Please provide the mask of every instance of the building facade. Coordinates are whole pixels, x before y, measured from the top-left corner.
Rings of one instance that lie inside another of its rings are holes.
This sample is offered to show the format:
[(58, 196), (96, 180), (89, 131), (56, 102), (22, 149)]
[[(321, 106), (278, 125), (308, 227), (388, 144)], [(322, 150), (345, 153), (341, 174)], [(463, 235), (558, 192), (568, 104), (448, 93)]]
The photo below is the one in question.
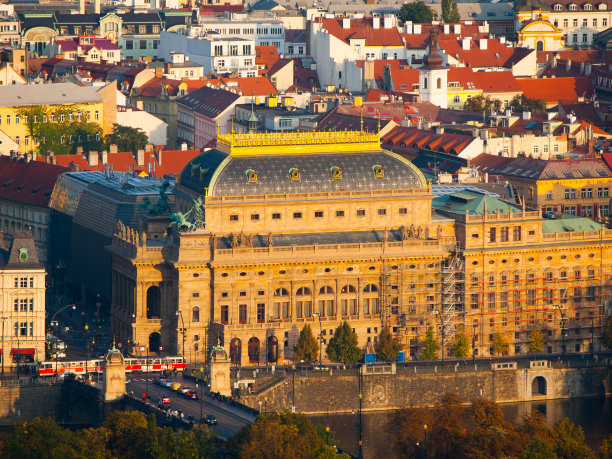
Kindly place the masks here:
[(18, 233), (11, 237), (6, 237), (0, 232), (0, 246), (0, 309), (1, 313), (0, 326), (2, 337), (2, 347), (0, 351), (0, 361), (3, 369), (7, 371), (14, 370), (17, 365), (32, 365), (37, 362), (45, 360), (45, 270), (38, 258), (35, 244), (31, 235), (28, 231)]
[(176, 188), (176, 223), (168, 230), (168, 221), (147, 222), (138, 230), (118, 222), (110, 248), (113, 258), (112, 329), (125, 342), (132, 341), (134, 353), (149, 348), (153, 352), (184, 354), (187, 361), (204, 361), (204, 350), (219, 338), (229, 349), (233, 363), (244, 365), (280, 363), (291, 358), (302, 327), (309, 323), (325, 347), (337, 326), (347, 320), (358, 335), (359, 346), (370, 352), (383, 326), (389, 326), (411, 356), (419, 357), (427, 329), (433, 327), (447, 355), (459, 330), (474, 339), (474, 353), (491, 357), (493, 334), (502, 333), (510, 355), (528, 353), (528, 334), (535, 329), (545, 332), (548, 352), (561, 352), (562, 341), (569, 353), (587, 351), (592, 328), (602, 326), (605, 302), (609, 296), (609, 266), (612, 232), (589, 220), (577, 217), (573, 223), (544, 219), (538, 213), (474, 192), (455, 193), (435, 200), (422, 174), (408, 160), (380, 148), (379, 135), (358, 132), (339, 132), (220, 134), (216, 148), (200, 155), (184, 168)]

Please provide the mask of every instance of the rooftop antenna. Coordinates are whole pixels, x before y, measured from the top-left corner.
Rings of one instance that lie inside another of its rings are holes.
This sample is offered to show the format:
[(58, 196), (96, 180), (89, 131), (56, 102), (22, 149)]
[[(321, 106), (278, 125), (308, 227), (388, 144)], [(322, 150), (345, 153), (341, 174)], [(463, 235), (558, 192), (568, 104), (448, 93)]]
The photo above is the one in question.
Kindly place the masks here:
[(364, 131), (363, 122), (363, 107), (361, 107), (360, 116), (360, 129), (362, 133)]

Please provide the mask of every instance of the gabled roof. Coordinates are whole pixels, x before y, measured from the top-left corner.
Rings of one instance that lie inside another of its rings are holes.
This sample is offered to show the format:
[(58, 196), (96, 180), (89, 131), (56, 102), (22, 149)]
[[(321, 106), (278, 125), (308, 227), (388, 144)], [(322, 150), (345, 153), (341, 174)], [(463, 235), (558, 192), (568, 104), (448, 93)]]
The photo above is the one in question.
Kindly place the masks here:
[(417, 153), (422, 149), (436, 151), (453, 155), (459, 155), (461, 151), (474, 141), (474, 137), (460, 134), (450, 133), (437, 134), (432, 131), (410, 127), (398, 126), (393, 129), (381, 139), (382, 146), (392, 151), (411, 153)]
[(235, 87), (239, 88), (243, 96), (249, 97), (254, 96), (262, 96), (275, 95), (279, 92), (276, 89), (268, 79), (264, 77), (242, 77), (240, 78), (221, 78), (222, 83), (224, 84), (226, 88), (231, 88)]
[(162, 92), (162, 85), (166, 84), (168, 95), (171, 97), (179, 94), (179, 87), (182, 83), (186, 84), (188, 94), (208, 84), (221, 85), (222, 81), (215, 79), (208, 79), (190, 80), (186, 81), (155, 77), (138, 87), (139, 95), (146, 97), (158, 97)]
[(285, 43), (307, 43), (307, 34), (306, 29), (285, 29)]
[(526, 97), (534, 99), (542, 99), (547, 103), (566, 102), (576, 102), (581, 97), (586, 99), (593, 97), (593, 86), (589, 77), (569, 77), (565, 78), (546, 79), (524, 78), (516, 79)]
[[(28, 269), (41, 269), (43, 267), (39, 260), (37, 253), (36, 245), (33, 237), (31, 231), (23, 231), (21, 230), (12, 236), (7, 237), (0, 231), (0, 269), (10, 270), (11, 269), (19, 270)], [(21, 253), (25, 253), (25, 258)], [(8, 245), (4, 244), (8, 241)]]
[(542, 232), (545, 233), (577, 232), (590, 231), (597, 231), (601, 229), (602, 225), (588, 218), (564, 214), (561, 219), (547, 219), (542, 222)]
[(469, 45), (469, 49), (463, 50), (462, 41), (454, 37), (449, 39), (438, 39), (439, 45), (446, 54), (471, 67), (500, 67), (509, 68), (535, 51), (532, 49), (507, 47), (498, 40), (489, 38), (483, 38), (487, 43), (485, 48), (481, 48), (479, 40), (470, 40)]
[(79, 47), (85, 52), (89, 50), (94, 47), (100, 50), (104, 51), (113, 50), (119, 50), (119, 48), (112, 40), (99, 38), (95, 38), (94, 44), (85, 44), (79, 45), (79, 38), (66, 39), (55, 40), (55, 43), (61, 47), (62, 52), (73, 51), (77, 51)]
[(381, 27), (374, 30), (372, 22), (373, 18), (350, 18), (350, 28), (343, 28), (342, 25), (343, 18), (339, 17), (330, 19), (324, 18), (319, 18), (326, 30), (337, 38), (350, 45), (350, 39), (361, 39), (365, 40), (365, 46), (399, 46), (403, 48), (404, 44), (397, 28), (396, 27), (388, 28)]
[(24, 159), (12, 159), (8, 156), (0, 156), (0, 199), (13, 201), (39, 207), (47, 207), (56, 180), (59, 175), (70, 170), (67, 168), (35, 161), (26, 162)]
[(176, 100), (177, 104), (184, 106), (194, 111), (211, 119), (214, 119), (234, 104), (240, 97), (238, 94), (222, 89), (216, 89), (205, 86), (193, 92)]

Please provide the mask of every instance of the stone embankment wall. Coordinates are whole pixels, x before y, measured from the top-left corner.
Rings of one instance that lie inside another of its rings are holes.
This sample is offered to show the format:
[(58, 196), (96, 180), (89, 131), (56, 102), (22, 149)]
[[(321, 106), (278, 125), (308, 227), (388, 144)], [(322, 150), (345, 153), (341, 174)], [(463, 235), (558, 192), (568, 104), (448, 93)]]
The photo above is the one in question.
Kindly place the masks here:
[(5, 426), (20, 421), (27, 421), (39, 416), (45, 417), (49, 416), (57, 419), (60, 407), (61, 391), (61, 384), (53, 385), (26, 385), (18, 386), (0, 387), (0, 424)]
[(610, 392), (609, 368), (580, 369), (530, 369), (460, 372), (448, 372), (415, 374), (408, 372), (393, 374), (345, 374), (296, 376), (294, 380), (290, 374), (274, 385), (256, 394), (243, 396), (240, 401), (247, 406), (268, 411), (290, 409), (294, 399), (296, 411), (312, 414), (323, 414), (327, 412), (351, 412), (359, 409), (359, 387), (362, 387), (362, 411), (371, 411), (432, 406), (446, 393), (455, 393), (468, 402), (480, 397), (502, 402), (511, 402), (599, 395)]

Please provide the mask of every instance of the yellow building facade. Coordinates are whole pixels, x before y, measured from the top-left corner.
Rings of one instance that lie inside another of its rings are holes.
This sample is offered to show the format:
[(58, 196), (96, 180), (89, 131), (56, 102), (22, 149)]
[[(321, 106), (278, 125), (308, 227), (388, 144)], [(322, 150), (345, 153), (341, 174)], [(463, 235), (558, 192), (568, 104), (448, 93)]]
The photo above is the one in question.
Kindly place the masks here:
[[(448, 356), (454, 339), (461, 330), (474, 340), (474, 353), (490, 357), (492, 333), (507, 336), (507, 354), (528, 353), (528, 334), (535, 329), (544, 331), (551, 352), (558, 352), (562, 312), (565, 326), (581, 330), (567, 337), (566, 350), (584, 352), (588, 330), (601, 326), (609, 282), (609, 254), (612, 232), (594, 223), (590, 230), (570, 233), (533, 213), (476, 192), (436, 197), (420, 172), (407, 160), (380, 148), (377, 135), (359, 132), (220, 135), (216, 149), (201, 154), (184, 168), (176, 188), (176, 213), (170, 227), (168, 217), (144, 218), (139, 228), (129, 228), (118, 222), (110, 249), (113, 255), (113, 293), (111, 321), (113, 332), (135, 352), (183, 353), (188, 362), (204, 361), (206, 349), (220, 339), (230, 351), (232, 362), (243, 365), (278, 363), (293, 359), (293, 350), (303, 326), (308, 323), (325, 347), (337, 326), (346, 320), (357, 334), (361, 348), (370, 353), (383, 326), (390, 326), (410, 356), (418, 358), (428, 326), (434, 328)], [(561, 256), (569, 262), (562, 272)]]

